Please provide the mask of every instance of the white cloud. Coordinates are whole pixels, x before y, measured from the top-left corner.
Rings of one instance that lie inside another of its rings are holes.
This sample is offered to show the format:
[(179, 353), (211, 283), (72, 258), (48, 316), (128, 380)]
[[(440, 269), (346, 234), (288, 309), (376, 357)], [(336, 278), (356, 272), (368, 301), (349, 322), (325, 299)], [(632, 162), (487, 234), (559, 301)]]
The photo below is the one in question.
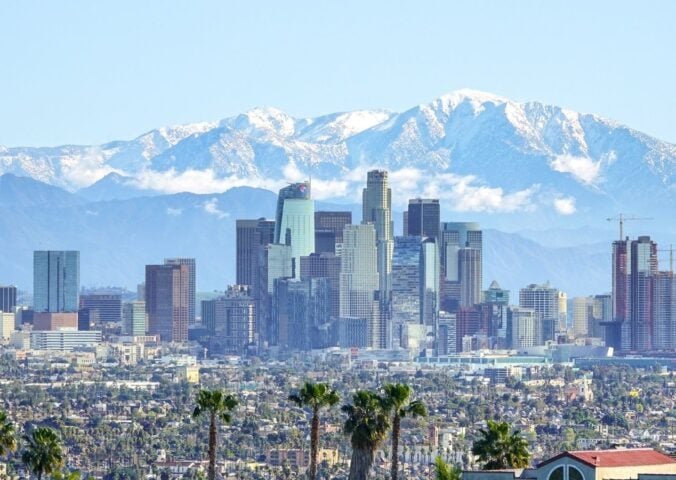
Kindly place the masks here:
[(218, 198), (211, 198), (203, 203), (203, 207), (206, 212), (219, 218), (220, 219), (225, 218), (230, 216), (229, 212), (222, 211), (218, 207)]
[(166, 212), (167, 215), (172, 216), (179, 216), (182, 214), (183, 210), (184, 209), (178, 208), (167, 207)]
[(553, 206), (557, 212), (562, 215), (569, 215), (573, 214), (577, 211), (574, 197), (560, 197), (553, 200)]
[(189, 170), (179, 173), (173, 169), (163, 172), (157, 172), (145, 169), (136, 175), (135, 186), (144, 189), (152, 189), (164, 193), (172, 193), (189, 192), (199, 194), (223, 193), (233, 187), (244, 186), (257, 187), (276, 191), (284, 185), (285, 181), (259, 178), (241, 178), (234, 175), (226, 177), (217, 177), (211, 169), (203, 170)]
[(554, 170), (558, 172), (571, 174), (575, 179), (584, 184), (591, 185), (598, 183), (602, 178), (602, 171), (603, 167), (611, 164), (617, 159), (614, 150), (602, 156), (597, 162), (590, 158), (570, 155), (566, 154), (556, 156), (550, 163), (550, 167)]

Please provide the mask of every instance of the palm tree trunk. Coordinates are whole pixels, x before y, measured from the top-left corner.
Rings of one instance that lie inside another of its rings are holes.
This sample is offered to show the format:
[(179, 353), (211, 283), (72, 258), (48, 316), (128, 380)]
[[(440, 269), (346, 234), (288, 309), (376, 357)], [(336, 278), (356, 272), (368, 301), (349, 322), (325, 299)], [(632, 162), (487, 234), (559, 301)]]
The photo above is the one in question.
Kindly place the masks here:
[(216, 417), (215, 413), (211, 413), (210, 419), (209, 440), (209, 450), (208, 454), (209, 458), (208, 475), (208, 480), (215, 480), (216, 447), (217, 442), (217, 438)]
[(311, 450), (310, 477), (309, 475), (310, 480), (316, 480), (317, 470), (318, 451), (319, 433), (319, 420), (318, 409), (316, 406), (313, 410), (313, 416), (311, 426)]
[(393, 419), (392, 428), (392, 446), (391, 469), (391, 480), (398, 480), (398, 453), (400, 430), (400, 426), (401, 420), (399, 415), (395, 414)]
[(350, 466), (349, 480), (367, 480), (374, 461), (375, 451), (368, 449), (359, 449), (353, 448)]

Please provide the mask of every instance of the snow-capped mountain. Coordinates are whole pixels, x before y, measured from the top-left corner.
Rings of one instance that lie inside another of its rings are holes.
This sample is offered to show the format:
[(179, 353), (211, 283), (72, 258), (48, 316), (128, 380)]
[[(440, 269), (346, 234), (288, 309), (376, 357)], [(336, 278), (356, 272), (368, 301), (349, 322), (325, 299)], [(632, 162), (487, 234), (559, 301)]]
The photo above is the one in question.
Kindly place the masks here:
[(576, 219), (576, 225), (601, 219), (619, 211), (650, 214), (659, 219), (673, 218), (676, 190), (676, 146), (602, 118), (536, 102), (521, 103), (487, 93), (463, 89), (398, 114), (384, 110), (337, 113), (314, 118), (295, 118), (274, 108), (260, 108), (214, 123), (203, 123), (156, 129), (130, 141), (117, 141), (98, 146), (67, 146), (48, 148), (0, 148), (0, 172), (25, 175), (74, 192), (105, 178), (105, 199), (116, 198), (115, 185), (122, 186), (118, 199), (155, 192), (216, 193), (234, 186), (254, 186), (274, 190), (286, 182), (312, 177), (315, 198), (355, 201), (364, 182), (366, 170), (375, 167), (390, 169), (395, 203), (401, 206), (413, 196), (438, 197), (448, 214), (529, 217), (524, 226), (538, 226), (545, 219), (557, 225)]

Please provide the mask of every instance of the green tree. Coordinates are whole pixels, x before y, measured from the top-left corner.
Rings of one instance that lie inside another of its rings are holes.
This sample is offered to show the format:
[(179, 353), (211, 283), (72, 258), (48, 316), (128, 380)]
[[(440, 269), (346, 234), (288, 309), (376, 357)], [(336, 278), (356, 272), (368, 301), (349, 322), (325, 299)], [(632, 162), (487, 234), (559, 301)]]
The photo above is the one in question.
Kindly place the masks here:
[(61, 440), (56, 431), (48, 427), (36, 427), (28, 434), (24, 435), (24, 439), (26, 446), (21, 456), (21, 460), (28, 470), (37, 475), (38, 480), (41, 480), (43, 475), (50, 475), (59, 471), (64, 466), (65, 462)]
[(5, 410), (0, 410), (0, 456), (4, 456), (16, 450), (17, 444), (16, 434), (14, 424), (9, 420)]
[(445, 462), (441, 456), (437, 456), (435, 459), (435, 476), (436, 480), (461, 480), (461, 470), (457, 466), (451, 465)]
[(209, 446), (208, 454), (209, 458), (208, 475), (209, 480), (215, 480), (216, 449), (217, 447), (217, 418), (227, 424), (232, 420), (231, 413), (236, 407), (238, 403), (235, 397), (229, 394), (225, 394), (219, 390), (200, 390), (197, 395), (196, 402), (196, 406), (192, 414), (193, 418), (198, 418), (204, 415), (208, 415), (210, 420), (209, 435)]
[(487, 429), (480, 429), (482, 437), (473, 443), (472, 449), (472, 453), (478, 456), (480, 461), (484, 463), (483, 470), (518, 468), (524, 468), (528, 466), (530, 455), (527, 449), (528, 444), (519, 431), (511, 431), (510, 425), (506, 422), (496, 422), (488, 419), (487, 425)]
[(398, 480), (398, 461), (399, 445), (401, 425), (401, 419), (408, 416), (413, 417), (422, 417), (427, 415), (427, 410), (424, 404), (418, 400), (411, 400), (412, 389), (408, 384), (397, 383), (393, 384), (386, 384), (384, 387), (384, 400), (386, 408), (391, 415), (392, 429), (391, 475), (391, 480)]
[(349, 480), (366, 480), (374, 462), (376, 451), (385, 438), (390, 427), (387, 409), (383, 398), (373, 392), (361, 390), (354, 393), (352, 404), (343, 405), (342, 410), (348, 417), (345, 422), (344, 429), (345, 433), (351, 436), (352, 452), (349, 475)]
[(298, 392), (290, 395), (289, 400), (301, 406), (307, 406), (312, 409), (311, 432), (311, 453), (309, 473), (309, 479), (315, 480), (317, 475), (317, 469), (319, 438), (319, 412), (321, 408), (334, 406), (340, 399), (339, 395), (326, 383), (318, 383), (306, 382)]

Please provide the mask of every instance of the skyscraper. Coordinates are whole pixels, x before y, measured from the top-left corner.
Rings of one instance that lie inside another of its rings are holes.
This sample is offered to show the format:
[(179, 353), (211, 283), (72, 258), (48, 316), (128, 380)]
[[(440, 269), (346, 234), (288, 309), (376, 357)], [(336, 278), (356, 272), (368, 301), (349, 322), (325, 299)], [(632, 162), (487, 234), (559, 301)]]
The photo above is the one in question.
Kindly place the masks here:
[(259, 272), (257, 278), (258, 284), (255, 295), (256, 333), (259, 346), (271, 345), (270, 341), (275, 341), (277, 334), (272, 329), (272, 304), (275, 281), (281, 278), (292, 278), (293, 265), (292, 250), (290, 245), (270, 244), (259, 248)]
[(630, 319), (629, 325), (622, 324), (622, 348), (628, 350), (645, 351), (653, 349), (653, 304), (652, 299), (653, 278), (657, 273), (658, 269), (657, 256), (657, 245), (647, 236), (639, 236), (637, 240), (631, 242)]
[(327, 286), (329, 293), (329, 316), (336, 318), (340, 315), (340, 283), (341, 261), (340, 257), (330, 253), (314, 253), (309, 256), (301, 257), (301, 271), (300, 280), (306, 280), (316, 278), (326, 278), (328, 282)]
[(457, 251), (458, 261), (458, 269), (460, 281), (460, 292), (459, 307), (464, 308), (471, 307), (481, 302), (481, 283), (482, 279), (481, 250), (470, 247), (462, 247)]
[(279, 279), (275, 281), (275, 287), (273, 306), (273, 316), (274, 330), (278, 335), (275, 343), (284, 349), (306, 351), (316, 348), (323, 348), (327, 346), (329, 327), (329, 294), (327, 278), (310, 278), (306, 280), (286, 279)]
[(189, 291), (190, 271), (188, 265), (166, 265), (146, 265), (146, 312), (148, 316), (148, 329), (150, 334), (159, 335), (161, 341), (174, 342), (184, 342), (188, 340)]
[(272, 220), (267, 220), (262, 218), (255, 220), (236, 220), (236, 280), (238, 285), (248, 285), (255, 286), (257, 282), (259, 250), (263, 246), (274, 243), (275, 227), (275, 222)]
[[(467, 308), (481, 301), (482, 271), (482, 232), (478, 223), (470, 222), (442, 222), (440, 232), (440, 251), (442, 282), (442, 296), (440, 300), (445, 309), (449, 309), (455, 305), (456, 310), (461, 306)], [(467, 249), (461, 253), (461, 249)], [(461, 266), (461, 256), (463, 261)]]
[(421, 263), (420, 267), (421, 283), (420, 289), (421, 297), (420, 303), (421, 309), (420, 319), (422, 324), (431, 327), (435, 327), (440, 304), (440, 262), (438, 245), (435, 238), (428, 237), (421, 243)]
[(655, 274), (654, 278), (653, 293), (653, 349), (658, 350), (676, 350), (676, 283), (674, 279), (673, 271), (663, 271)]
[(186, 265), (188, 268), (188, 325), (194, 325), (196, 318), (195, 312), (196, 312), (195, 306), (196, 298), (196, 263), (194, 258), (169, 258), (164, 260), (165, 265)]
[(377, 251), (377, 269), (379, 276), (379, 288), (382, 300), (386, 302), (391, 286), (391, 277), (393, 246), (393, 225), (391, 203), (392, 195), (388, 180), (388, 171), (374, 170), (367, 173), (367, 187), (363, 189), (363, 209), (362, 224), (372, 223), (375, 227)]
[(422, 281), (421, 276), (423, 263), (421, 259), (421, 236), (403, 236), (394, 238), (394, 248), (392, 264), (392, 282), (390, 310), (390, 327), (387, 335), (390, 340), (389, 348), (400, 348), (404, 328), (405, 324), (421, 324), (421, 289)]
[(508, 341), (510, 348), (519, 349), (541, 345), (542, 341), (541, 336), (540, 322), (536, 311), (532, 308), (514, 307), (510, 307), (508, 311)]
[(251, 290), (248, 285), (235, 285), (229, 287), (224, 296), (210, 300), (203, 300), (201, 304), (203, 315), (203, 325), (207, 328), (210, 337), (209, 344), (211, 354), (244, 354), (247, 348), (253, 345), (255, 341), (255, 302), (250, 294)]
[(120, 323), (122, 314), (122, 307), (121, 296), (118, 294), (82, 294), (79, 299), (80, 311), (88, 309), (91, 322), (99, 325)]
[(16, 286), (0, 286), (0, 312), (14, 313), (16, 305), (17, 291)]
[(144, 301), (131, 301), (133, 302), (128, 302), (123, 305), (123, 326), (122, 330), (125, 335), (138, 336), (146, 335), (147, 325), (147, 317), (145, 303)]
[(352, 213), (348, 211), (316, 211), (315, 215), (315, 253), (336, 253), (336, 245), (343, 244), (343, 230), (345, 226), (352, 223)]
[(426, 237), (435, 239), (439, 237), (440, 225), (440, 204), (438, 199), (425, 199), (418, 198), (414, 199), (410, 199), (408, 203), (407, 228), (407, 235)]
[(341, 256), (340, 293), (340, 317), (351, 317), (365, 319), (370, 327), (369, 333), (371, 345), (384, 349), (385, 339), (385, 330), (382, 324), (378, 302), (379, 280), (377, 265), (376, 231), (374, 225), (369, 223), (360, 225), (349, 225), (344, 228), (343, 248)]
[(276, 215), (275, 232), (275, 243), (280, 244), (290, 245), (292, 250), (294, 278), (300, 278), (300, 257), (310, 255), (315, 249), (314, 202), (311, 198), (311, 190), (309, 182), (294, 183), (279, 190)]
[(34, 251), (34, 311), (39, 312), (78, 312), (79, 274), (80, 258), (79, 251)]
[(594, 297), (575, 297), (572, 299), (573, 313), (573, 333), (575, 337), (585, 337), (590, 336), (590, 332), (593, 328)]
[(529, 308), (535, 311), (539, 324), (539, 330), (542, 334), (538, 339), (542, 342), (555, 339), (555, 335), (559, 322), (559, 290), (550, 286), (548, 282), (542, 285), (531, 284), (520, 290), (519, 299), (519, 306), (523, 308)]

